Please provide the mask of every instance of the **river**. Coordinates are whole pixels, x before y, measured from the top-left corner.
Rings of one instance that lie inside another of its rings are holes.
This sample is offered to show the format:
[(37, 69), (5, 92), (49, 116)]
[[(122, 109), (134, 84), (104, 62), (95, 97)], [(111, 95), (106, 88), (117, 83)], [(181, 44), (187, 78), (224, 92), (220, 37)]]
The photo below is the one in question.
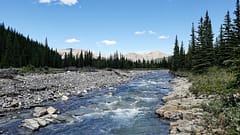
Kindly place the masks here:
[(159, 71), (154, 71), (137, 77), (133, 80), (127, 83), (121, 84), (114, 87), (98, 90), (94, 90), (90, 92), (82, 97), (71, 97), (69, 101), (65, 102), (60, 101), (47, 104), (53, 106), (59, 110), (64, 117), (69, 117), (67, 122), (51, 124), (37, 131), (31, 133), (22, 128), (18, 127), (23, 119), (32, 117), (31, 114), (31, 110), (24, 110), (16, 112), (4, 117), (0, 118), (0, 129), (3, 134), (22, 134), (45, 135), (146, 135), (165, 135), (169, 134), (169, 122), (161, 119), (155, 114), (155, 110), (160, 107), (163, 103), (161, 100), (163, 96), (167, 94), (171, 89), (171, 85), (170, 81), (172, 77), (167, 71), (163, 70)]

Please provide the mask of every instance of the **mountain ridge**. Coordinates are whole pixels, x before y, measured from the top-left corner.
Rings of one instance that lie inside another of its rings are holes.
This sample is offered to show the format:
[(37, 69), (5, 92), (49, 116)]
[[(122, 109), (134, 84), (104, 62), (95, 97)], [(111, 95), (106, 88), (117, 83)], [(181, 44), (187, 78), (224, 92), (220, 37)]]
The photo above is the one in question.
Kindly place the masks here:
[[(124, 56), (128, 59), (134, 61), (141, 60), (145, 59), (143, 60), (149, 60), (161, 58), (170, 56), (171, 55), (162, 52), (158, 50), (153, 51), (141, 53), (131, 52), (123, 54), (123, 56)], [(58, 52), (59, 54), (64, 55), (65, 53), (69, 53), (71, 49), (72, 49), (72, 52), (75, 57), (78, 53), (78, 56), (81, 52), (82, 51), (83, 53), (88, 51), (86, 50), (74, 48), (67, 48), (65, 49), (59, 49)], [(94, 57), (98, 57), (98, 54), (94, 54)]]

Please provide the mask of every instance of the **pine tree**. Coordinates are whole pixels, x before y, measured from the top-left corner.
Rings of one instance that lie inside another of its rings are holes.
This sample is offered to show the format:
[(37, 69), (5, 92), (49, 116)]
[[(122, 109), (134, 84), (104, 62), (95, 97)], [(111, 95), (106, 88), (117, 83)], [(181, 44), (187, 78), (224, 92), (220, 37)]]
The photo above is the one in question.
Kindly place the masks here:
[(234, 23), (234, 27), (233, 27), (235, 35), (235, 39), (236, 45), (240, 43), (240, 5), (239, 0), (237, 0), (236, 3), (236, 8), (234, 12), (235, 16)]
[(179, 54), (179, 67), (182, 71), (185, 67), (185, 51), (183, 46), (184, 46), (183, 42), (182, 40)]
[(191, 52), (193, 52), (192, 55), (192, 68), (193, 72), (198, 73), (204, 72), (203, 71), (204, 65), (202, 65), (203, 60), (202, 59), (202, 45), (204, 41), (203, 34), (203, 18), (201, 17), (199, 22), (198, 29), (197, 33), (198, 35), (196, 39), (197, 42), (196, 42), (195, 46), (192, 47), (193, 51)]
[(233, 25), (232, 25), (229, 11), (228, 11), (225, 17), (223, 26), (222, 30), (223, 38), (223, 42), (225, 42), (220, 44), (224, 45), (220, 48), (222, 49), (221, 52), (223, 55), (223, 59), (222, 63), (227, 60), (232, 59), (234, 57), (234, 53), (233, 53), (235, 45), (234, 40)]
[(211, 21), (208, 14), (208, 12), (207, 10), (204, 20), (201, 16), (199, 23), (197, 34), (198, 34), (197, 41), (197, 43), (194, 49), (194, 52), (192, 64), (192, 70), (197, 73), (202, 73), (206, 71), (210, 66), (213, 66), (214, 62), (214, 56), (213, 41), (213, 37)]
[(193, 51), (195, 51), (196, 42), (196, 38), (195, 33), (194, 23), (192, 23), (192, 28), (191, 33), (190, 37), (191, 35), (190, 45), (189, 43), (188, 51), (186, 57), (186, 68), (188, 69), (192, 69), (192, 62), (194, 58), (194, 55), (197, 54)]
[(180, 54), (179, 49), (179, 45), (177, 35), (175, 39), (175, 44), (174, 49), (172, 61), (172, 69), (173, 71), (177, 71), (179, 67), (179, 52)]
[(223, 63), (226, 59), (225, 46), (224, 39), (223, 30), (223, 26), (221, 25), (220, 29), (220, 33), (218, 37), (217, 39), (216, 37), (215, 48), (215, 56), (216, 54), (215, 59), (215, 64), (219, 66), (223, 66), (224, 65)]
[(233, 70), (235, 74), (236, 81), (234, 83), (234, 87), (240, 87), (240, 7), (239, 0), (237, 0), (236, 4), (235, 15), (236, 18), (234, 20), (234, 27), (235, 41), (234, 55), (233, 62)]
[(81, 51), (79, 58), (80, 67), (83, 67), (84, 66), (84, 62), (83, 51)]
[(213, 42), (213, 37), (212, 26), (210, 18), (208, 14), (208, 12), (207, 10), (204, 22), (204, 30), (203, 34), (204, 38), (203, 49), (205, 57), (204, 56), (205, 66), (208, 67), (213, 66), (214, 61), (213, 57), (214, 58)]

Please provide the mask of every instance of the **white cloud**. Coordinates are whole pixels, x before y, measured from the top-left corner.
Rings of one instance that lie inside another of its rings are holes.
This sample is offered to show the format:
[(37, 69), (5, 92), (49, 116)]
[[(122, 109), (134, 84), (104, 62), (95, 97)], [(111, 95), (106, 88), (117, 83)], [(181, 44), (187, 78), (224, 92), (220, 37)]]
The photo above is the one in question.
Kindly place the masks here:
[(81, 41), (75, 38), (70, 38), (72, 39), (66, 39), (65, 42), (68, 43), (79, 43)]
[(51, 0), (39, 0), (39, 3), (51, 3)]
[(95, 43), (98, 44), (100, 44), (108, 46), (116, 45), (117, 43), (117, 41), (111, 40), (104, 40), (100, 42)]
[(169, 36), (162, 35), (157, 38), (159, 39), (169, 39)]
[(146, 31), (137, 31), (133, 33), (136, 35), (142, 35), (146, 33)]
[(60, 0), (61, 3), (65, 5), (71, 6), (77, 4), (78, 2), (78, 0)]
[(150, 31), (149, 29), (148, 34), (152, 35), (156, 35), (157, 33), (151, 30)]

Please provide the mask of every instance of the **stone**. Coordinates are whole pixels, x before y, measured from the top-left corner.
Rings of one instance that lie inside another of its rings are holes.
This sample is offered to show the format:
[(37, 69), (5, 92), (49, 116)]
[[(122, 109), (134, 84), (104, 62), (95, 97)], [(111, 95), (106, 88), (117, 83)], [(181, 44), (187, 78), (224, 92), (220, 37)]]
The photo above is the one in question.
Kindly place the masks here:
[(180, 124), (177, 123), (179, 122), (170, 122), (170, 129), (172, 129)]
[(67, 101), (69, 98), (67, 96), (63, 95), (61, 99), (63, 101)]
[(41, 118), (37, 118), (33, 119), (36, 120), (41, 127), (43, 127), (47, 125), (48, 124), (47, 121)]
[(35, 107), (33, 115), (35, 117), (40, 117), (46, 114), (47, 113), (47, 109), (44, 107)]
[(177, 106), (171, 105), (166, 105), (164, 106), (163, 106), (157, 110), (156, 109), (156, 113), (163, 117), (164, 116), (164, 112), (169, 111), (176, 111), (177, 110)]
[(219, 129), (212, 129), (213, 133), (219, 135), (224, 135), (225, 133), (226, 132), (222, 129), (218, 128)]
[(52, 114), (56, 113), (57, 110), (53, 107), (51, 107), (51, 106), (47, 108), (47, 112), (48, 114)]
[(23, 122), (22, 126), (34, 131), (35, 130), (39, 129), (40, 125), (39, 125), (38, 121), (37, 121), (33, 119), (27, 119), (23, 120)]
[(64, 122), (67, 120), (66, 117), (62, 116), (59, 116), (59, 115), (55, 118), (57, 121)]
[(10, 105), (10, 107), (18, 107), (19, 105), (18, 101), (15, 99), (13, 99)]
[(172, 120), (176, 120), (181, 119), (182, 115), (182, 113), (177, 111), (165, 111), (163, 115), (164, 118)]
[(183, 119), (186, 120), (190, 120), (194, 119), (193, 113), (188, 111), (183, 111), (185, 112), (182, 112)]

